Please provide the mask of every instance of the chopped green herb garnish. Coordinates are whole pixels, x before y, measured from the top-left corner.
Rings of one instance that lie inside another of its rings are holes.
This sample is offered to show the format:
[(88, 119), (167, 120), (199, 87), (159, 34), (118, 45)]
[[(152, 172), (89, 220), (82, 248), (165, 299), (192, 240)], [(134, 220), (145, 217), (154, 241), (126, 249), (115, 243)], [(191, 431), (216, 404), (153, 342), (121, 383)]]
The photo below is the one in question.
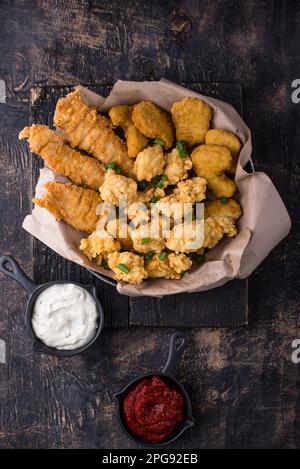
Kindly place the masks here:
[(167, 255), (167, 252), (165, 251), (161, 251), (158, 257), (159, 260), (164, 260)]
[(121, 174), (121, 170), (117, 164), (117, 163), (113, 161), (111, 162), (106, 165), (106, 169), (111, 169), (115, 171), (117, 175), (118, 174)]
[(215, 176), (219, 176), (218, 177), (223, 175), (221, 174), (223, 173), (217, 172), (219, 173), (215, 173)]
[(184, 141), (177, 141), (176, 143), (176, 147), (178, 151), (181, 158), (184, 158), (188, 156), (188, 153), (186, 147), (186, 142)]
[(220, 199), (220, 203), (225, 205), (226, 204), (228, 203), (228, 198), (224, 196), (223, 195)]
[(137, 182), (138, 190), (140, 191), (144, 191), (148, 186), (148, 182), (146, 180), (142, 180)]
[(101, 265), (102, 265), (103, 268), (107, 270), (109, 270), (109, 268), (108, 263), (104, 260), (103, 260)]
[(152, 142), (153, 145), (158, 144), (162, 146), (166, 145), (165, 144), (165, 141), (163, 139), (159, 138), (155, 138)]
[(152, 251), (148, 251), (150, 252), (146, 253), (144, 257), (146, 261), (148, 261), (152, 259), (155, 253)]
[(196, 220), (196, 216), (195, 213), (192, 213), (192, 219), (193, 221)]
[(120, 263), (115, 266), (126, 274), (128, 274), (130, 271), (130, 269), (124, 264)]
[(151, 199), (151, 203), (155, 203), (159, 201), (160, 199), (160, 197), (159, 196), (153, 195)]
[(115, 170), (118, 166), (116, 162), (112, 161), (114, 162), (111, 162), (106, 165), (106, 169), (111, 169)]
[(151, 238), (142, 238), (141, 243), (143, 245), (149, 243), (150, 239)]

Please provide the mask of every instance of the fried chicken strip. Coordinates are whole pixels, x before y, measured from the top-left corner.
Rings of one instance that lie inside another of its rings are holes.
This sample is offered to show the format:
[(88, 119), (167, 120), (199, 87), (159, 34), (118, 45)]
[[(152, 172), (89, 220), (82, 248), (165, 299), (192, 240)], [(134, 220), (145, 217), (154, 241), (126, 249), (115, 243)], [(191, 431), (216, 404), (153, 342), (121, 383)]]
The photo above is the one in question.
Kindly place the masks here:
[(72, 184), (65, 184), (54, 182), (47, 182), (45, 185), (47, 192), (41, 199), (34, 198), (33, 201), (36, 205), (47, 209), (58, 221), (63, 220), (77, 230), (91, 233), (96, 230), (97, 221), (99, 217), (96, 212), (98, 205), (102, 202), (100, 196), (96, 191), (82, 188)]
[(19, 133), (19, 139), (27, 138), (29, 142), (30, 150), (35, 153), (41, 156), (56, 173), (69, 177), (75, 183), (81, 185), (97, 190), (102, 184), (104, 180), (105, 168), (94, 158), (84, 155), (73, 149), (68, 145), (64, 143), (63, 137), (47, 127), (46, 125), (33, 125), (30, 127), (26, 127)]
[(128, 156), (126, 144), (115, 134), (109, 119), (97, 112), (97, 110), (86, 105), (79, 89), (58, 100), (54, 117), (54, 122), (55, 126), (63, 131), (65, 136), (73, 148), (77, 147), (89, 153), (105, 164), (115, 161), (123, 172), (130, 175), (133, 175), (133, 162)]

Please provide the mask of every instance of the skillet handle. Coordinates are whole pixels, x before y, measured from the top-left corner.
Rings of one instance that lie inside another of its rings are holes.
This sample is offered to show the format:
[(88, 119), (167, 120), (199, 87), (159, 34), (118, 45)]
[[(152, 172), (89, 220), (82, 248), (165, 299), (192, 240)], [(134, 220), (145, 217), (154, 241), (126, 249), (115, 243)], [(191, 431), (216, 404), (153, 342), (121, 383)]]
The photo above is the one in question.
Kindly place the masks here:
[[(15, 280), (25, 288), (29, 293), (33, 293), (37, 286), (23, 271), (20, 266), (12, 256), (2, 255), (0, 257), (0, 272)], [(10, 269), (7, 267), (9, 265)]]
[[(187, 344), (187, 336), (185, 332), (181, 331), (177, 331), (172, 334), (169, 349), (169, 353), (167, 361), (165, 366), (161, 372), (167, 375), (173, 376), (175, 372), (180, 357), (183, 352), (186, 348)], [(176, 342), (180, 340), (179, 344)]]

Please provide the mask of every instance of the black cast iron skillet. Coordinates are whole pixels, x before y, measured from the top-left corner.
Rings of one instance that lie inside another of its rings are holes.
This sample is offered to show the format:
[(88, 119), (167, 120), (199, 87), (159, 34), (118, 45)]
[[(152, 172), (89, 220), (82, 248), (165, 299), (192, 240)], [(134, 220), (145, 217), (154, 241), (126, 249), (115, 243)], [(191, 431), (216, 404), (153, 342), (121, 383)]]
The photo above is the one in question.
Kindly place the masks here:
[[(104, 318), (104, 314), (102, 306), (97, 297), (95, 287), (92, 285), (85, 285), (71, 281), (64, 281), (62, 280), (49, 282), (41, 285), (38, 285), (31, 280), (23, 271), (15, 259), (11, 256), (2, 255), (0, 258), (0, 272), (1, 272), (19, 283), (26, 289), (29, 294), (26, 310), (26, 324), (29, 335), (32, 340), (34, 349), (35, 351), (57, 356), (63, 357), (75, 355), (81, 353), (92, 345), (98, 337), (103, 327)], [(92, 296), (96, 303), (98, 311), (98, 326), (94, 336), (84, 345), (78, 348), (71, 350), (61, 350), (48, 346), (36, 337), (32, 325), (31, 319), (35, 302), (40, 293), (47, 288), (56, 284), (68, 284), (70, 283), (78, 286), (89, 292)]]
[[(187, 344), (187, 337), (185, 333), (181, 331), (177, 331), (172, 334), (169, 349), (169, 355), (165, 366), (161, 372), (157, 372), (145, 375), (132, 381), (121, 391), (115, 395), (118, 402), (118, 417), (121, 428), (126, 435), (137, 444), (147, 447), (162, 447), (171, 443), (181, 436), (184, 431), (193, 426), (195, 422), (192, 413), (192, 408), (189, 396), (184, 388), (174, 377), (180, 356), (185, 349)], [(142, 380), (153, 377), (154, 376), (162, 377), (165, 382), (169, 383), (179, 391), (185, 400), (185, 419), (175, 432), (167, 439), (160, 443), (153, 443), (145, 441), (135, 436), (128, 428), (124, 419), (122, 410), (124, 398), (130, 390)]]

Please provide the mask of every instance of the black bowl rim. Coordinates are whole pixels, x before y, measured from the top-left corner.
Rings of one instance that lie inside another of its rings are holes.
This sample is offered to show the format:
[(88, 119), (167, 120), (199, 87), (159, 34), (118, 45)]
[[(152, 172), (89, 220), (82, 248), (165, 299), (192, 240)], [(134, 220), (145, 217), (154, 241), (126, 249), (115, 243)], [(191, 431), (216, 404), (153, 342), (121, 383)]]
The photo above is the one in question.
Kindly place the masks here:
[[(151, 448), (158, 448), (163, 447), (172, 443), (178, 439), (187, 429), (192, 427), (195, 423), (195, 420), (192, 413), (192, 406), (190, 398), (187, 392), (183, 386), (178, 380), (171, 376), (165, 373), (161, 372), (154, 372), (142, 376), (137, 378), (133, 380), (123, 388), (120, 392), (116, 393), (114, 397), (115, 397), (118, 403), (118, 419), (120, 426), (122, 430), (127, 436), (130, 439), (140, 446)], [(127, 427), (123, 420), (122, 415), (122, 407), (121, 409), (122, 398), (128, 391), (128, 390), (138, 382), (144, 379), (149, 378), (153, 376), (159, 376), (171, 382), (174, 386), (178, 388), (183, 396), (184, 397), (186, 406), (185, 419), (179, 426), (175, 433), (166, 440), (160, 443), (153, 443), (142, 440), (135, 436)]]
[[(26, 323), (28, 332), (33, 344), (34, 351), (40, 353), (45, 353), (52, 356), (67, 357), (77, 355), (81, 353), (93, 345), (99, 336), (103, 328), (104, 322), (104, 311), (102, 305), (99, 300), (96, 293), (96, 287), (92, 284), (83, 284), (70, 280), (57, 280), (38, 285), (34, 291), (30, 295), (27, 303), (26, 312)], [(98, 318), (98, 327), (93, 337), (84, 345), (78, 348), (70, 350), (62, 350), (51, 347), (48, 346), (37, 337), (33, 329), (31, 319), (33, 312), (33, 307), (37, 298), (42, 291), (56, 284), (68, 284), (70, 283), (76, 285), (88, 291), (92, 296), (96, 303), (99, 315)]]

